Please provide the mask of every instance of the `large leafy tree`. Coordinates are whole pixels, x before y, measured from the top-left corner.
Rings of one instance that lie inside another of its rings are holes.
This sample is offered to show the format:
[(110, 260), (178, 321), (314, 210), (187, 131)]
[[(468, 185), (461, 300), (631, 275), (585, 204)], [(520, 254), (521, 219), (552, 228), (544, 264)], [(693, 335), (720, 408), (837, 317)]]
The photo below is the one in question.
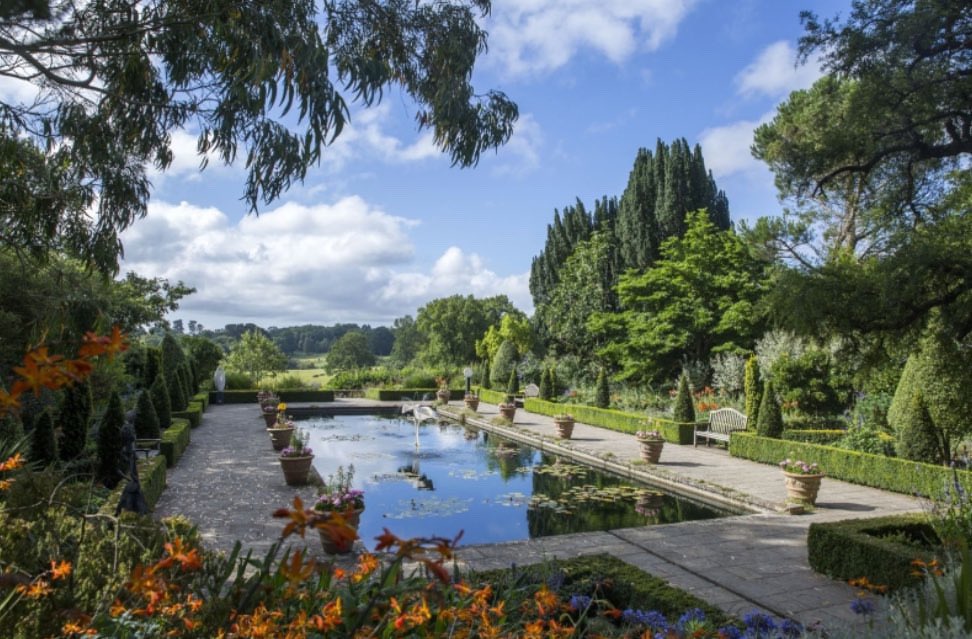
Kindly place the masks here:
[(287, 362), (286, 357), (272, 340), (259, 331), (249, 331), (244, 333), (239, 341), (227, 357), (225, 361), (227, 368), (243, 373), (258, 381), (266, 373), (284, 370)]
[(105, 1), (41, 0), (3, 3), (0, 13), (0, 75), (39, 90), (36, 101), (0, 103), (0, 165), (5, 176), (17, 176), (17, 193), (17, 206), (0, 210), (0, 225), (12, 232), (3, 236), (23, 249), (43, 245), (71, 246), (106, 270), (114, 270), (120, 249), (118, 233), (145, 214), (149, 190), (146, 165), (166, 169), (172, 161), (172, 133), (182, 128), (198, 134), (197, 148), (204, 158), (231, 163), (242, 155), (247, 172), (243, 197), (253, 211), (301, 179), (348, 122), (350, 104), (375, 105), (391, 86), (399, 87), (414, 101), (417, 127), (432, 129), (435, 142), (461, 167), (475, 164), (483, 151), (507, 141), (517, 115), (517, 107), (500, 92), (476, 93), (470, 81), (475, 62), (486, 46), (486, 34), (477, 20), (491, 9), (489, 0), (445, 0), (438, 2), (339, 0), (317, 3), (310, 0), (268, 0), (264, 2), (150, 0), (136, 4)]
[(591, 318), (590, 327), (597, 333), (612, 338), (600, 353), (621, 368), (620, 377), (637, 381), (673, 378), (684, 361), (708, 362), (711, 354), (721, 352), (741, 352), (751, 349), (761, 329), (761, 318), (756, 306), (763, 290), (764, 264), (753, 256), (745, 243), (732, 231), (722, 231), (713, 224), (704, 210), (688, 214), (685, 236), (668, 238), (662, 246), (661, 257), (654, 266), (642, 273), (631, 271), (622, 276), (618, 288), (621, 313), (599, 313)]
[(375, 355), (371, 352), (366, 335), (359, 331), (351, 331), (342, 336), (332, 347), (327, 356), (326, 367), (329, 372), (335, 372), (343, 370), (363, 368), (373, 366), (376, 361)]
[(453, 295), (449, 297), (433, 300), (418, 310), (416, 324), (424, 339), (424, 345), (419, 357), (431, 365), (462, 365), (477, 361), (476, 344), (491, 326), (499, 324), (504, 314), (519, 312), (504, 294), (487, 298), (476, 298), (472, 296)]
[(411, 315), (407, 315), (394, 320), (392, 328), (394, 339), (390, 357), (396, 363), (400, 366), (404, 366), (414, 360), (422, 349), (424, 342), (424, 337), (418, 329), (415, 319)]

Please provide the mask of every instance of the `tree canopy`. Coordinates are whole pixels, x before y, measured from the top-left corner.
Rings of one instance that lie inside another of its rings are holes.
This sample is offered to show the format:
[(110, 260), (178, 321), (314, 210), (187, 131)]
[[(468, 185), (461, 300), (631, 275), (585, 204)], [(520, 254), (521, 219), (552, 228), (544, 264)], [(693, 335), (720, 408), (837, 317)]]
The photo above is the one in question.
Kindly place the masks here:
[(225, 361), (227, 368), (246, 374), (255, 380), (259, 380), (265, 373), (283, 370), (286, 364), (286, 357), (270, 339), (261, 333), (256, 331), (245, 332), (240, 341), (233, 349), (227, 357)]
[(204, 3), (151, 0), (133, 5), (63, 0), (5, 3), (0, 16), (0, 75), (37, 90), (35, 101), (0, 103), (0, 166), (7, 177), (0, 190), (16, 194), (14, 207), (0, 209), (0, 224), (14, 231), (4, 238), (20, 248), (71, 248), (109, 272), (116, 270), (120, 232), (145, 214), (149, 190), (147, 165), (165, 170), (172, 162), (172, 134), (181, 129), (196, 135), (202, 167), (211, 159), (229, 163), (241, 156), (247, 172), (243, 197), (252, 211), (276, 198), (318, 162), (324, 148), (339, 136), (350, 118), (350, 104), (374, 105), (391, 86), (399, 86), (414, 103), (417, 128), (431, 128), (435, 142), (459, 166), (475, 165), (482, 152), (508, 140), (518, 108), (501, 92), (476, 93), (470, 81), (475, 61), (486, 48), (486, 34), (477, 21), (490, 11), (490, 0), (444, 0), (436, 3), (284, 0), (249, 3), (221, 0)]
[(363, 333), (358, 331), (352, 331), (343, 335), (333, 346), (327, 356), (326, 365), (327, 372), (335, 372), (343, 370), (365, 368), (375, 364), (376, 358), (369, 348), (367, 336)]
[(432, 300), (417, 311), (416, 326), (425, 339), (420, 358), (430, 365), (462, 365), (477, 361), (476, 342), (481, 339), (489, 328), (500, 323), (504, 314), (518, 312), (505, 294), (482, 299), (471, 296), (454, 295), (449, 297)]

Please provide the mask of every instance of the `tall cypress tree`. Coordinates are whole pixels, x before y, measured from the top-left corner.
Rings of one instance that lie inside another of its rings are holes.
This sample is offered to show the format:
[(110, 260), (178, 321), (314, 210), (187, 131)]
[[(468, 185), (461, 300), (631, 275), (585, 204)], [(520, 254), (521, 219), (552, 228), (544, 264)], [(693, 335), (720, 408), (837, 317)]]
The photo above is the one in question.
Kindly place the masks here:
[(482, 371), (481, 387), (484, 389), (491, 389), (490, 376), (490, 363), (488, 357), (483, 360)]
[(60, 426), (60, 437), (58, 449), (60, 458), (64, 461), (70, 461), (81, 456), (85, 449), (92, 415), (92, 399), (90, 385), (86, 381), (75, 384), (66, 388), (59, 407), (58, 416), (58, 422)]
[(145, 350), (146, 363), (145, 370), (145, 377), (142, 384), (147, 388), (151, 386), (159, 375), (162, 367), (162, 353), (160, 349), (151, 347), (147, 347)]
[(548, 402), (552, 396), (550, 389), (550, 383), (549, 368), (545, 367), (541, 370), (541, 375), (539, 387), (539, 398)]
[(122, 430), (124, 426), (124, 414), (120, 397), (116, 391), (112, 391), (108, 404), (99, 426), (97, 442), (97, 458), (96, 479), (109, 488), (113, 488), (121, 478)]
[(610, 391), (606, 372), (603, 367), (599, 372), (596, 384), (595, 405), (600, 408), (609, 408), (610, 404)]
[(46, 466), (58, 460), (53, 419), (49, 410), (43, 410), (35, 421), (33, 430), (31, 434), (31, 441), (29, 457), (31, 461)]
[(674, 405), (673, 416), (674, 421), (684, 423), (693, 423), (695, 420), (695, 412), (692, 394), (687, 373), (683, 372), (680, 378)]
[(517, 392), (519, 388), (518, 380), (515, 368), (510, 371), (509, 379), (508, 379), (506, 392), (508, 397), (514, 396)]
[(764, 437), (781, 438), (783, 431), (783, 426), (782, 412), (780, 404), (777, 400), (771, 380), (767, 380), (763, 388), (756, 426), (757, 434)]
[(760, 373), (758, 358), (753, 354), (747, 361), (745, 367), (744, 387), (745, 399), (745, 413), (747, 417), (747, 429), (755, 429), (757, 422), (761, 395), (760, 388), (762, 383)]
[(151, 391), (147, 390), (143, 390), (139, 393), (138, 397), (134, 419), (134, 426), (136, 437), (140, 439), (158, 439), (160, 436), (160, 428), (159, 419), (151, 397)]
[(164, 430), (171, 425), (171, 411), (170, 394), (164, 376), (159, 375), (150, 389), (153, 404), (158, 418), (160, 429)]

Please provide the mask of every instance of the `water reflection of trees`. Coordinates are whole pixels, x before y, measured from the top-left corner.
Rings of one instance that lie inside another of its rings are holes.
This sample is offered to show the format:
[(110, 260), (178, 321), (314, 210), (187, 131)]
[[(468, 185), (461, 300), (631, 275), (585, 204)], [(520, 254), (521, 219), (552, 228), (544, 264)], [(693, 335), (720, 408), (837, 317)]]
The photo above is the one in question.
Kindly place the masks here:
[(503, 438), (483, 432), (483, 439), (487, 468), (491, 471), (498, 472), (502, 479), (507, 480), (515, 476), (525, 476), (533, 462), (535, 451), (531, 448)]
[[(645, 488), (637, 491), (616, 490), (632, 484), (619, 478), (589, 469), (580, 474), (572, 468), (572, 472), (533, 472), (533, 496), (544, 495), (551, 501), (563, 503), (567, 508), (533, 507), (527, 511), (528, 527), (531, 538), (562, 534), (671, 523), (718, 516), (718, 512), (693, 502)], [(613, 498), (602, 500), (572, 500), (571, 490), (585, 485), (592, 486)], [(544, 465), (557, 463), (554, 458), (543, 456)]]

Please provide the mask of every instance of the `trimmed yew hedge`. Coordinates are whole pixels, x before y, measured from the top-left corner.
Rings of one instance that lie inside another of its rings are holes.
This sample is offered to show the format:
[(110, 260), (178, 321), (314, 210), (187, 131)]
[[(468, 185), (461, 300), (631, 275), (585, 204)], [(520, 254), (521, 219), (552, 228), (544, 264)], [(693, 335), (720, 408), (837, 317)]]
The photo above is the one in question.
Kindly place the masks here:
[[(334, 390), (297, 389), (295, 390), (282, 390), (277, 393), (282, 402), (334, 402)], [(253, 389), (246, 390), (226, 390), (223, 394), (223, 404), (257, 403), (257, 391)], [(214, 404), (217, 400), (217, 391), (209, 391), (209, 402)]]
[(579, 422), (612, 430), (632, 434), (639, 430), (658, 429), (666, 441), (681, 444), (692, 444), (695, 423), (682, 423), (655, 417), (610, 409), (604, 409), (582, 404), (563, 404), (532, 398), (524, 399), (524, 407), (527, 411), (550, 416), (562, 413), (570, 413)]
[[(914, 514), (810, 524), (808, 535), (808, 562), (814, 570), (835, 579), (845, 580), (866, 577), (871, 583), (888, 586), (891, 590), (919, 583), (922, 578), (913, 574), (912, 560), (918, 559), (928, 562), (942, 555), (923, 545), (938, 546), (939, 540), (925, 514)], [(904, 542), (905, 539), (924, 541), (922, 546)]]
[(171, 426), (161, 432), (160, 452), (166, 459), (168, 467), (173, 467), (179, 460), (190, 443), (190, 437), (191, 427), (189, 421), (183, 418), (173, 418)]
[(197, 428), (201, 424), (204, 407), (199, 401), (191, 401), (188, 405), (187, 409), (182, 411), (172, 411), (171, 415), (174, 418), (181, 418), (189, 421), (191, 428)]
[(788, 457), (818, 463), (828, 477), (896, 492), (927, 497), (939, 497), (945, 486), (955, 478), (968, 490), (972, 490), (972, 471), (950, 469), (946, 467), (879, 455), (841, 449), (823, 445), (761, 437), (751, 432), (734, 432), (730, 441), (730, 455), (764, 463), (776, 464)]
[(480, 388), (478, 391), (478, 395), (481, 401), (492, 404), (499, 404), (505, 402), (506, 398), (506, 393), (504, 392), (488, 389), (484, 389)]
[(827, 445), (839, 440), (848, 433), (844, 430), (834, 430), (796, 429), (784, 429), (782, 438), (785, 440), (814, 443)]
[(194, 395), (191, 399), (191, 401), (199, 402), (202, 406), (202, 410), (205, 412), (208, 408), (209, 404), (209, 392), (201, 392)]

